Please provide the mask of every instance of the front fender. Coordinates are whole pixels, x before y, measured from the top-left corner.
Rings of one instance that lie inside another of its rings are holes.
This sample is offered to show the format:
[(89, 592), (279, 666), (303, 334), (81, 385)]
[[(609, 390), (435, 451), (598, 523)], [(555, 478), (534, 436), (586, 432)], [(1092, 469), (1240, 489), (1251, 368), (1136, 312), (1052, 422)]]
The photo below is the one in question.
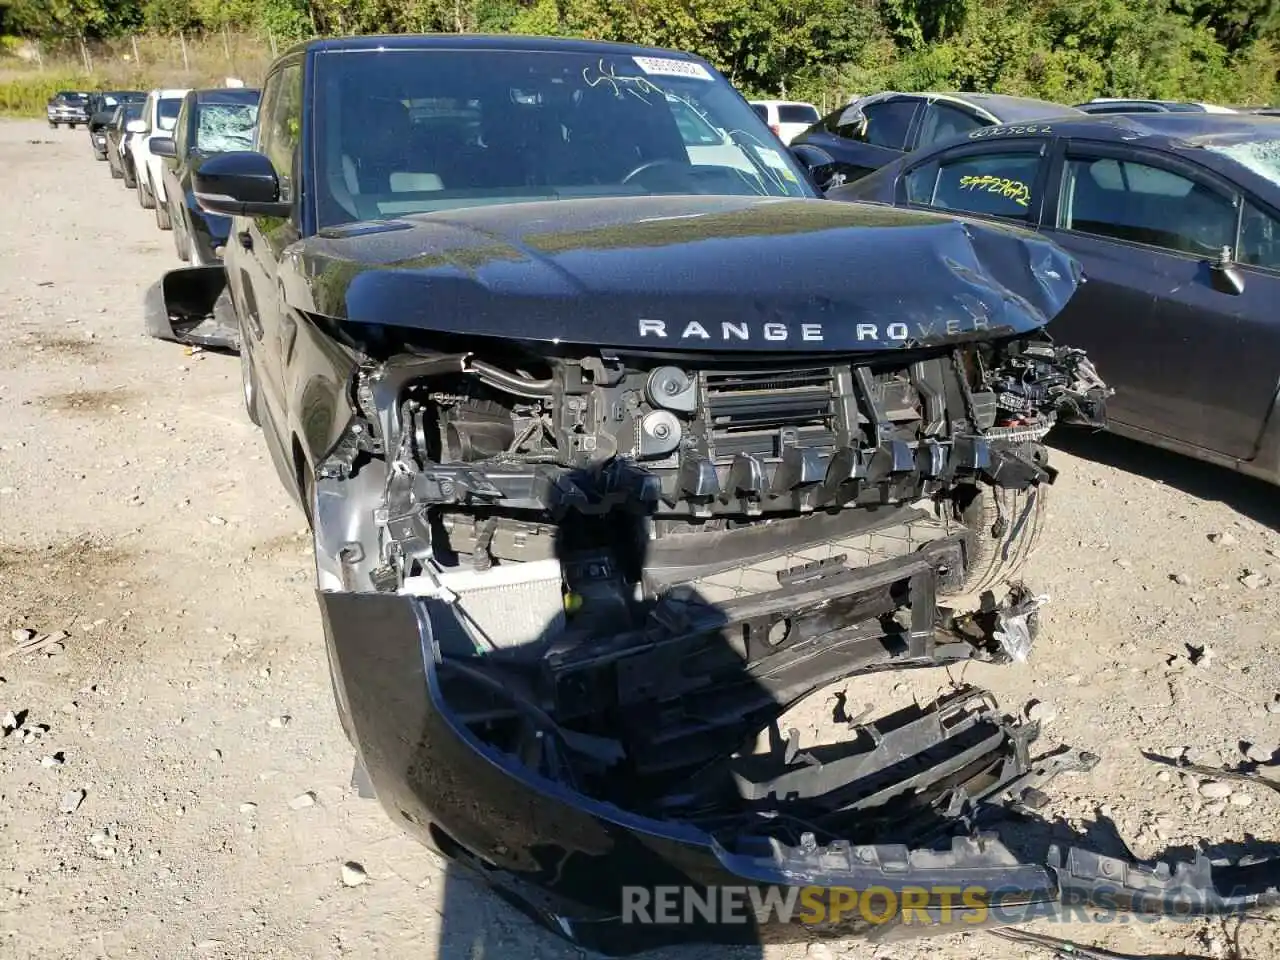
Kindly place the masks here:
[(281, 312), (280, 362), (285, 375), (286, 409), (290, 411), (290, 431), (299, 443), (307, 463), (313, 470), (337, 445), (350, 425), (353, 415), (349, 386), (358, 367), (356, 359), (322, 330), (311, 316), (286, 307)]

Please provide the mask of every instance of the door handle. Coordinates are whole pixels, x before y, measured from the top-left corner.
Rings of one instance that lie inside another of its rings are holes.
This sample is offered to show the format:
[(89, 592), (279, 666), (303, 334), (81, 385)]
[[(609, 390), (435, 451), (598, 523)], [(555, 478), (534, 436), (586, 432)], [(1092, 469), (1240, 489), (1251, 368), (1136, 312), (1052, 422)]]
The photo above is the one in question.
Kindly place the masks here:
[(244, 250), (252, 250), (254, 245), (252, 237), (249, 231), (245, 230), (237, 231), (237, 239)]

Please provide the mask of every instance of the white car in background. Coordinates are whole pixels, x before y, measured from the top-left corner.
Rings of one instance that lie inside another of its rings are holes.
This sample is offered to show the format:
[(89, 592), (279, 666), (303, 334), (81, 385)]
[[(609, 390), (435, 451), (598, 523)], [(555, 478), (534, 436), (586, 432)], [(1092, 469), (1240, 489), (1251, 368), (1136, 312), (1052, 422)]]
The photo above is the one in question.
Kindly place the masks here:
[(790, 144), (792, 139), (821, 119), (818, 109), (812, 103), (777, 100), (755, 100), (750, 102), (752, 107), (784, 144)]
[(139, 203), (143, 208), (150, 209), (165, 201), (162, 158), (151, 154), (149, 146), (152, 137), (171, 137), (183, 99), (188, 91), (184, 89), (159, 89), (150, 91), (143, 106), (141, 119), (128, 123), (128, 154), (134, 168)]

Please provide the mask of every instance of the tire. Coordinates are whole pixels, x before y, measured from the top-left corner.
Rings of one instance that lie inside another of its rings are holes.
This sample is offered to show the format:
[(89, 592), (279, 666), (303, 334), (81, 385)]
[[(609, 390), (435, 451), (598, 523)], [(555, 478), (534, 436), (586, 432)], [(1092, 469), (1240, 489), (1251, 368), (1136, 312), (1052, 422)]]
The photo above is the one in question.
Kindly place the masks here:
[(124, 175), (123, 171), (117, 166), (109, 162), (109, 173), (111, 178), (117, 180), (122, 179)]
[(959, 510), (960, 519), (973, 533), (973, 546), (960, 595), (979, 594), (1016, 579), (1040, 543), (1045, 523), (1048, 486), (1043, 484), (1020, 491), (985, 485), (973, 489), (973, 495)]
[(162, 231), (168, 231), (172, 229), (172, 224), (170, 215), (166, 201), (161, 201), (157, 198), (154, 202), (155, 215), (158, 228)]
[(189, 253), (184, 234), (186, 232), (180, 220), (174, 222), (172, 233), (176, 252), (179, 259), (185, 262), (189, 262)]
[(121, 175), (127, 188), (133, 189), (137, 187), (137, 180), (132, 167), (131, 161), (124, 159), (121, 164), (122, 171)]
[(259, 411), (259, 389), (253, 367), (248, 354), (248, 346), (242, 330), (239, 354), (242, 382), (242, 395), (247, 417), (254, 426), (261, 427), (261, 419)]
[(150, 193), (147, 182), (142, 179), (135, 174), (137, 181), (138, 200), (141, 207), (145, 209), (152, 209), (155, 205), (155, 200), (154, 195)]

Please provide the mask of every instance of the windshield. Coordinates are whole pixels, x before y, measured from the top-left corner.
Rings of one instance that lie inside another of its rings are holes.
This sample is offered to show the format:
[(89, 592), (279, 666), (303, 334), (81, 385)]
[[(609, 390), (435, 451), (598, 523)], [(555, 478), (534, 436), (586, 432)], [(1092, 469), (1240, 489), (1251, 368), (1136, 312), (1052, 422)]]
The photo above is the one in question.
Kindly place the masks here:
[(1230, 158), (1253, 172), (1280, 186), (1280, 139), (1258, 139), (1250, 141), (1219, 145), (1206, 145), (1205, 149)]
[(730, 84), (698, 63), (677, 59), (569, 52), (459, 51), (437, 49), (325, 54), (317, 56), (315, 97), (326, 108), (317, 112), (317, 203), (321, 225), (486, 204), (537, 200), (658, 194), (750, 194), (780, 197), (814, 196), (800, 169)]
[(182, 97), (160, 99), (157, 104), (157, 110), (158, 126), (160, 130), (167, 131), (173, 130), (182, 104)]
[(253, 138), (258, 110), (257, 104), (245, 104), (207, 103), (199, 106), (196, 120), (197, 124), (195, 149), (204, 153), (214, 153), (253, 149)]

